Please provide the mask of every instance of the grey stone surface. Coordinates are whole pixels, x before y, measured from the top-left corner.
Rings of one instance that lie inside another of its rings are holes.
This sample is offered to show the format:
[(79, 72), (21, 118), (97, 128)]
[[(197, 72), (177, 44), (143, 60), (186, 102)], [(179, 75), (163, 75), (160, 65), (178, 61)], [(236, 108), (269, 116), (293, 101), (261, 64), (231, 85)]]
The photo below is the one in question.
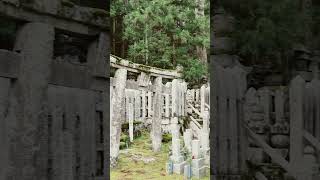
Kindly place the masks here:
[(203, 158), (199, 158), (197, 159), (192, 159), (191, 166), (193, 169), (199, 169), (203, 167), (205, 162), (205, 159)]
[(161, 113), (162, 103), (161, 99), (162, 95), (161, 91), (162, 83), (162, 77), (157, 77), (154, 83), (157, 88), (155, 95), (153, 98), (153, 105), (154, 111), (152, 121), (152, 128), (151, 135), (153, 151), (156, 152), (160, 151), (161, 149), (162, 140), (161, 123)]
[[(47, 114), (46, 110), (48, 82), (48, 78), (50, 74), (50, 64), (53, 51), (54, 29), (49, 25), (38, 23), (28, 23), (18, 31), (14, 50), (21, 52), (22, 58), (19, 71), (19, 78), (18, 82), (19, 94), (17, 94), (17, 99), (20, 105), (17, 109), (17, 118), (22, 124), (21, 134), (20, 145), (18, 152), (12, 152), (19, 158), (15, 159), (17, 164), (18, 165), (13, 168), (11, 173), (13, 178), (20, 179), (24, 179), (28, 180), (40, 178), (45, 178), (45, 174), (43, 173), (47, 166), (45, 159), (47, 155), (42, 153), (47, 152), (46, 148), (47, 142), (39, 138), (38, 134), (47, 133), (39, 131), (41, 119), (42, 113)], [(35, 163), (34, 154), (38, 155), (38, 157)]]
[(206, 175), (206, 171), (207, 167), (201, 167), (203, 168), (196, 169), (192, 168), (192, 175), (195, 177), (199, 179), (204, 177)]
[(184, 176), (185, 180), (187, 180), (191, 179), (192, 174), (190, 165), (188, 164), (187, 163), (184, 167)]
[(21, 56), (17, 53), (11, 51), (0, 49), (0, 76), (5, 77), (13, 78), (17, 78), (18, 77), (19, 69), (18, 70), (19, 65), (21, 62)]
[(0, 179), (6, 179), (6, 176), (8, 169), (4, 168), (4, 167), (8, 167), (9, 163), (9, 156), (8, 158), (10, 145), (9, 142), (9, 122), (6, 121), (10, 120), (7, 117), (6, 112), (8, 111), (9, 97), (10, 84), (10, 79), (8, 78), (2, 78), (1, 76), (0, 81), (0, 120), (1, 118), (0, 127), (0, 143), (2, 144), (2, 148), (0, 148), (0, 159), (1, 159), (0, 163), (0, 167), (2, 167), (0, 171)]
[(199, 158), (200, 158), (201, 154), (200, 149), (200, 141), (198, 140), (192, 140), (192, 157), (196, 159)]
[[(50, 1), (46, 0), (24, 2), (11, 0), (0, 0), (0, 11), (2, 15), (15, 21), (25, 23), (18, 26), (18, 31), (16, 35), (13, 51), (0, 50), (0, 115), (1, 119), (0, 128), (0, 140), (5, 150), (1, 148), (0, 179), (19, 179), (32, 180), (36, 179), (71, 180), (85, 180), (93, 178), (106, 178), (109, 167), (109, 145), (108, 140), (109, 114), (108, 87), (109, 83), (107, 78), (108, 68), (108, 32), (100, 32), (104, 28), (99, 28), (91, 23), (84, 24), (73, 20), (56, 15), (61, 7), (59, 0)], [(61, 30), (65, 30), (69, 34), (77, 34), (85, 39), (89, 35), (98, 35), (90, 37), (96, 44), (92, 46), (86, 45), (91, 53), (87, 54), (89, 64), (76, 65), (71, 62), (60, 62), (54, 55), (57, 51), (55, 44), (56, 34)], [(96, 56), (91, 56), (93, 51)], [(99, 68), (94, 69), (94, 65)]]
[(113, 113), (112, 111), (113, 116), (111, 120), (110, 137), (110, 160), (112, 164), (111, 165), (115, 166), (119, 153), (120, 138), (122, 119), (122, 114), (124, 110), (123, 107), (123, 100), (125, 93), (125, 86), (127, 78), (127, 70), (125, 69), (118, 69), (115, 75), (115, 86), (114, 93), (112, 101), (113, 109)]
[[(19, 6), (13, 6), (1, 0), (0, 3), (0, 11), (6, 16), (13, 18), (31, 22), (40, 22), (49, 24), (54, 27), (68, 31), (74, 32), (82, 34), (95, 35), (99, 34), (100, 30), (94, 26), (97, 25), (101, 28), (107, 31), (109, 27), (108, 21), (105, 25), (104, 23), (98, 24), (93, 21), (87, 21), (86, 23), (91, 25), (85, 25), (78, 20), (83, 21), (84, 23), (85, 19), (74, 19), (67, 14), (63, 13), (55, 16), (47, 14), (47, 10), (43, 9), (43, 5), (29, 4), (23, 4), (23, 7)], [(41, 4), (49, 2), (50, 1), (39, 0), (41, 1), (35, 1)], [(107, 21), (110, 19), (106, 16)], [(91, 11), (92, 15), (95, 13)], [(49, 7), (48, 11), (51, 8)]]
[(184, 166), (186, 165), (186, 161), (185, 161), (178, 163), (174, 163), (173, 166), (173, 172), (179, 174), (183, 174), (184, 170)]
[(290, 100), (290, 113), (291, 121), (290, 125), (291, 129), (290, 134), (291, 132), (290, 141), (290, 150), (291, 148), (290, 154), (291, 160), (290, 160), (296, 167), (297, 168), (301, 167), (302, 164), (298, 162), (302, 162), (303, 148), (302, 149), (303, 143), (303, 130), (302, 132), (303, 124), (303, 110), (302, 103), (303, 99), (304, 87), (305, 82), (302, 78), (298, 76), (298, 77), (294, 79), (291, 83)]
[(191, 144), (193, 136), (192, 131), (191, 129), (186, 129), (186, 132), (185, 130), (183, 137), (185, 146), (188, 150), (190, 153), (192, 149), (191, 147)]

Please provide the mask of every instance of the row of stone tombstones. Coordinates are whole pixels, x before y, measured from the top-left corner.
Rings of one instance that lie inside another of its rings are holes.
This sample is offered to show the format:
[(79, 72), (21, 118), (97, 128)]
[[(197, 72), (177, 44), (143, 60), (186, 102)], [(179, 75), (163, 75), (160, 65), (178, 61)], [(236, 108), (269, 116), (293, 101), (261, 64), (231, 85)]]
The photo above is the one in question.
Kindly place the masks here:
[(199, 136), (198, 135), (199, 139), (193, 139), (193, 133), (191, 129), (186, 129), (183, 135), (184, 146), (186, 151), (187, 157), (183, 156), (182, 153), (180, 139), (180, 126), (176, 123), (171, 125), (172, 141), (172, 154), (169, 158), (169, 160), (166, 165), (167, 174), (171, 174), (173, 173), (180, 174), (184, 174), (185, 179), (190, 179), (193, 175), (193, 177), (200, 178), (204, 177), (209, 169), (210, 158), (209, 154), (209, 133), (204, 129)]

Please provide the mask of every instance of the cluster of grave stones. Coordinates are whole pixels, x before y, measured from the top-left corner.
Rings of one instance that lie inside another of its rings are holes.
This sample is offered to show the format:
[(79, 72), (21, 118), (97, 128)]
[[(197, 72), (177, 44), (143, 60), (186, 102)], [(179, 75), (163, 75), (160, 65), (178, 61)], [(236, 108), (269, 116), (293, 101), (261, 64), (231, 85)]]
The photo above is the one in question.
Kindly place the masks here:
[[(213, 158), (218, 165), (214, 167), (214, 175), (219, 178), (224, 177), (232, 178), (235, 174), (228, 173), (232, 170), (238, 173), (237, 178), (241, 178), (250, 171), (253, 171), (257, 179), (266, 178), (270, 179), (279, 178), (288, 178), (293, 177), (299, 180), (313, 177), (318, 178), (319, 176), (317, 153), (320, 144), (318, 139), (319, 135), (319, 124), (317, 120), (319, 115), (320, 105), (319, 82), (316, 78), (309, 82), (299, 76), (295, 78), (291, 81), (289, 86), (282, 86), (264, 87), (257, 90), (253, 88), (247, 90), (240, 85), (236, 86), (234, 91), (223, 91), (223, 89), (230, 89), (231, 82), (237, 79), (229, 77), (241, 77), (241, 71), (237, 72), (236, 68), (224, 68), (218, 65), (216, 67), (216, 92), (219, 96), (216, 103), (216, 121), (213, 121), (219, 126), (214, 126), (214, 134), (219, 134), (219, 138), (212, 138), (215, 147)], [(229, 155), (237, 157), (238, 161), (234, 161), (229, 163), (224, 163), (228, 158)], [(249, 161), (256, 166), (260, 167), (260, 171), (244, 164), (245, 161)], [(228, 148), (225, 143), (230, 138), (233, 148)], [(238, 131), (235, 135), (234, 133), (232, 126), (236, 126)], [(225, 77), (225, 81), (217, 80), (221, 77)], [(237, 104), (233, 103), (235, 97), (237, 100)], [(242, 146), (233, 146), (238, 143)], [(234, 140), (234, 135), (239, 137)], [(227, 112), (228, 116), (223, 115)], [(225, 139), (220, 136), (227, 137)]]
[[(318, 90), (320, 81), (314, 78), (311, 82), (307, 82), (299, 76), (292, 80), (289, 87), (283, 87), (271, 88), (266, 87), (256, 90), (251, 88), (246, 92), (245, 111), (245, 120), (251, 130), (273, 148), (273, 151), (280, 155), (278, 159), (269, 159), (263, 148), (259, 146), (259, 142), (253, 141), (249, 136), (248, 159), (259, 166), (259, 164), (274, 163), (284, 165), (279, 163), (279, 159), (283, 158), (282, 160), (286, 159), (291, 165), (290, 169), (286, 169), (288, 175), (298, 178), (307, 178), (319, 175), (317, 155), (316, 150), (319, 134), (319, 124), (316, 119), (319, 115), (319, 95)], [(306, 143), (302, 140), (306, 138)], [(268, 175), (268, 172), (263, 173)]]
[[(183, 117), (186, 113), (185, 99), (187, 87), (187, 83), (181, 78), (181, 74), (176, 70), (166, 70), (143, 65), (130, 62), (111, 55), (110, 59), (112, 69), (115, 69), (114, 76), (110, 78), (110, 97), (111, 101), (110, 126), (111, 131), (110, 135), (111, 147), (110, 160), (111, 158), (111, 166), (116, 166), (119, 152), (120, 137), (121, 131), (121, 126), (125, 121), (129, 121), (129, 131), (130, 139), (133, 140), (133, 121), (138, 121), (143, 122), (146, 126), (150, 126), (153, 151), (157, 152), (160, 151), (163, 132), (169, 131), (169, 127), (172, 117)], [(165, 78), (168, 81), (164, 86)]]
[[(179, 174), (183, 174), (187, 178), (191, 178), (191, 176), (198, 178), (204, 177), (209, 167), (209, 136), (205, 133), (201, 135), (201, 139), (194, 139), (193, 133), (191, 129), (186, 129), (183, 135), (184, 146), (187, 151), (187, 158), (182, 155), (181, 148), (180, 127), (177, 123), (171, 124), (172, 142), (172, 154), (169, 158), (169, 162), (166, 164), (167, 168), (167, 173), (170, 174), (171, 172)], [(192, 160), (190, 163), (188, 159)]]
[[(318, 122), (319, 112), (319, 62), (319, 53), (309, 51), (304, 47), (295, 47), (293, 56), (287, 64), (278, 68), (267, 68), (267, 62), (259, 64), (251, 64), (250, 60), (240, 60), (235, 51), (235, 42), (231, 35), (235, 28), (236, 18), (219, 6), (212, 6), (213, 10), (211, 21), (213, 25), (211, 39), (212, 80), (215, 88), (213, 93), (214, 115), (213, 119), (214, 125), (212, 131), (214, 136), (210, 138), (211, 145), (215, 147), (211, 152), (213, 163), (211, 174), (216, 179), (242, 179), (252, 170), (256, 179), (284, 179), (284, 177), (270, 176), (267, 171), (274, 174), (278, 171), (285, 171), (296, 179), (308, 179), (315, 175), (319, 174), (317, 162), (320, 162), (318, 157), (320, 127)], [(245, 67), (238, 62), (246, 63), (252, 67)], [(247, 166), (248, 159), (255, 166)], [(260, 89), (247, 89), (248, 85)], [(316, 175), (314, 179), (319, 179)]]
[[(252, 87), (246, 92), (245, 113), (245, 120), (248, 125), (254, 132), (260, 136), (282, 155), (285, 159), (288, 155), (289, 141), (289, 109), (287, 89), (284, 87), (280, 87), (274, 90), (266, 87), (256, 90)], [(267, 156), (266, 156), (261, 148), (259, 148), (255, 142), (249, 141), (248, 155), (250, 156), (249, 159), (253, 162), (258, 164), (269, 161)]]
[[(146, 124), (151, 124), (151, 137), (153, 150), (156, 151), (161, 147), (161, 141), (157, 141), (157, 137), (162, 137), (162, 133), (167, 132), (172, 132), (172, 155), (170, 159), (173, 163), (174, 172), (181, 174), (188, 164), (181, 153), (180, 130), (178, 119), (182, 120), (185, 116), (197, 114), (197, 120), (201, 121), (202, 126), (197, 122), (199, 129), (186, 129), (184, 136), (184, 142), (192, 160), (190, 167), (190, 171), (195, 176), (200, 177), (204, 176), (209, 164), (209, 102), (209, 94), (210, 92), (209, 85), (204, 85), (199, 89), (193, 89), (187, 90), (187, 85), (180, 77), (178, 73), (132, 63), (111, 55), (111, 66), (116, 69), (114, 75), (111, 79), (110, 87), (111, 105), (111, 146), (116, 146), (117, 137), (121, 132), (116, 129), (125, 121), (129, 121), (129, 130), (130, 140), (133, 141), (133, 120), (141, 121)], [(118, 151), (117, 147), (111, 148), (111, 163), (116, 164)], [(163, 76), (172, 80), (163, 85), (162, 82)], [(196, 113), (190, 113), (190, 111), (196, 111)], [(133, 74), (136, 73), (137, 77)]]
[(190, 128), (194, 131), (196, 137), (201, 134), (202, 128), (206, 130), (207, 131), (209, 131), (209, 119), (210, 99), (210, 85), (208, 84), (203, 84), (200, 89), (188, 89), (186, 98), (187, 104), (187, 113), (189, 117), (191, 120), (190, 124)]
[[(186, 99), (188, 105), (187, 108), (188, 115), (193, 116), (196, 114), (198, 120), (202, 121), (202, 125), (198, 124), (197, 128), (191, 128), (195, 126), (189, 126), (183, 133), (183, 142), (184, 148), (187, 152), (186, 155), (188, 156), (183, 156), (182, 153), (180, 133), (181, 128), (178, 124), (178, 118), (173, 116), (171, 123), (172, 145), (172, 154), (169, 158), (169, 162), (167, 164), (167, 171), (170, 175), (171, 172), (179, 174), (183, 174), (188, 179), (193, 176), (197, 178), (201, 178), (205, 176), (210, 164), (209, 139), (209, 111), (208, 113), (209, 105), (209, 98), (210, 90), (208, 85), (204, 85), (199, 89), (188, 89)], [(192, 160), (190, 163), (188, 159)], [(194, 110), (197, 113), (193, 113)]]

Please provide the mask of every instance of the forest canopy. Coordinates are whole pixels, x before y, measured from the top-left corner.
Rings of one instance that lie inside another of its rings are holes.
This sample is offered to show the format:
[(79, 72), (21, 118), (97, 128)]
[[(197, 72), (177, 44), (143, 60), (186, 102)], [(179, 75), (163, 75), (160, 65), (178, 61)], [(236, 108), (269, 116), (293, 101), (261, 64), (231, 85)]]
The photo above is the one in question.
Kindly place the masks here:
[(278, 61), (282, 61), (290, 56), (290, 53), (296, 44), (302, 44), (310, 50), (317, 49), (319, 46), (320, 38), (319, 34), (320, 30), (319, 20), (320, 14), (319, 2), (310, 0), (240, 0), (236, 1), (230, 0), (221, 0), (216, 2), (216, 7), (222, 8), (233, 15), (236, 19), (236, 26), (233, 36), (237, 42), (237, 53), (243, 58), (250, 60), (254, 62), (259, 61), (265, 61), (271, 59)]
[(134, 62), (167, 69), (174, 69), (178, 66), (182, 66), (184, 77), (187, 81), (194, 83), (199, 83), (203, 77), (207, 75), (207, 50), (210, 44), (209, 39), (210, 30), (209, 19), (209, 4), (208, 0), (151, 0), (147, 1), (143, 0), (113, 0), (111, 6), (111, 16), (114, 18), (121, 17), (123, 25), (121, 32), (115, 31), (116, 34), (121, 33), (123, 40), (128, 43), (128, 48), (127, 57), (122, 57)]

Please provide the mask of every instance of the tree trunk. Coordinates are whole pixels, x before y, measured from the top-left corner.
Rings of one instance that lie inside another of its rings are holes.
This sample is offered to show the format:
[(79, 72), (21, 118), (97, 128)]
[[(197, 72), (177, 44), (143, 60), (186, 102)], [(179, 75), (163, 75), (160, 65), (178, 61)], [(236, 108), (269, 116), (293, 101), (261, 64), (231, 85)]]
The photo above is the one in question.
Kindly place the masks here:
[(308, 48), (312, 48), (313, 44), (312, 35), (312, 14), (309, 12), (311, 12), (312, 4), (312, 0), (301, 0), (301, 12), (307, 19), (307, 20), (304, 25), (305, 29), (304, 39), (304, 43), (307, 47)]
[(148, 34), (147, 30), (148, 32), (147, 27), (147, 23), (145, 26), (145, 50), (146, 48), (145, 57), (145, 64), (148, 65)]
[[(196, 49), (197, 55), (199, 59), (203, 64), (207, 64), (207, 51), (205, 47), (201, 46), (197, 46)], [(199, 17), (203, 17), (205, 16), (204, 12), (205, 0), (196, 0), (197, 5), (197, 9), (196, 7), (195, 12), (196, 18)]]

